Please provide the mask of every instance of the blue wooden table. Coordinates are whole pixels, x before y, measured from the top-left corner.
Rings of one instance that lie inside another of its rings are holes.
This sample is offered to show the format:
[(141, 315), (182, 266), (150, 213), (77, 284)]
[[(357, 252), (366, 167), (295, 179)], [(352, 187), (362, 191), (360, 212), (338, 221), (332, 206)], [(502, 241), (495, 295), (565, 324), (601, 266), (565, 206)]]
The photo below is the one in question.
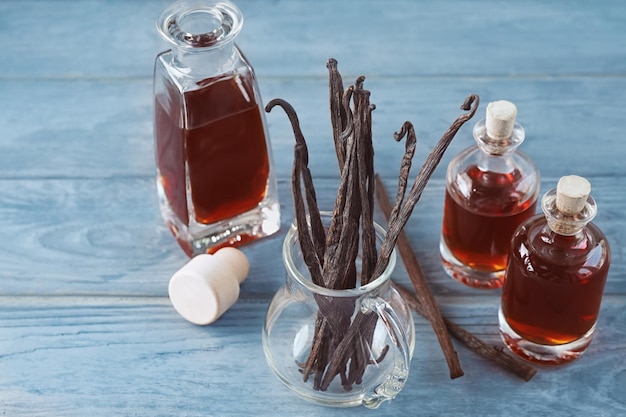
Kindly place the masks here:
[[(626, 414), (626, 139), (626, 4), (622, 1), (357, 1), (238, 1), (246, 20), (238, 42), (256, 69), (264, 99), (283, 97), (296, 107), (311, 151), (311, 165), (321, 206), (330, 209), (338, 182), (328, 112), (326, 59), (336, 57), (346, 81), (364, 74), (376, 108), (373, 127), (376, 169), (389, 187), (393, 187), (402, 150), (391, 137), (407, 118), (415, 123), (419, 142), (416, 160), (418, 165), (459, 112), (459, 106), (470, 92), (481, 95), (480, 114), (460, 131), (429, 184), (406, 229), (443, 314), (493, 345), (501, 344), (496, 324), (500, 292), (467, 289), (446, 276), (437, 257), (446, 165), (454, 154), (473, 143), (470, 126), (483, 115), (486, 102), (504, 98), (516, 103), (528, 138), (521, 148), (534, 159), (542, 174), (542, 194), (564, 174), (587, 176), (600, 209), (595, 222), (608, 235), (614, 254), (595, 339), (583, 357), (568, 366), (540, 370), (528, 383), (456, 344), (466, 376), (450, 381), (446, 364), (429, 323), (416, 315), (417, 346), (408, 383), (398, 398), (377, 410), (324, 408), (302, 401), (281, 385), (265, 363), (260, 338), (266, 306), (285, 278), (279, 250), (293, 212), (290, 185), (293, 137), (283, 114), (268, 115), (280, 190), (283, 224), (280, 234), (244, 249), (252, 266), (238, 303), (211, 327), (193, 326), (176, 314), (167, 297), (168, 278), (187, 261), (162, 221), (157, 206), (152, 128), (152, 71), (154, 56), (166, 47), (156, 33), (155, 20), (168, 1), (78, 0), (3, 0), (0, 5), (0, 289), (0, 415), (12, 416), (345, 416), (366, 414), (383, 416), (538, 415), (620, 416)], [(410, 281), (400, 266), (393, 277), (402, 284)]]

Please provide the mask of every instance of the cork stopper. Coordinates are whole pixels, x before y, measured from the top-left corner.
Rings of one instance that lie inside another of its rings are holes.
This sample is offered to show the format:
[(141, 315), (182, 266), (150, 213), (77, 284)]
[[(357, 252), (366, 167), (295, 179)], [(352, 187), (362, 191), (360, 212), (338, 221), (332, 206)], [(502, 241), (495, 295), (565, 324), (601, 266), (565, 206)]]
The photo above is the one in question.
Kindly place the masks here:
[(510, 137), (514, 129), (517, 113), (517, 108), (514, 103), (504, 100), (497, 101), (491, 102), (487, 105), (486, 112), (486, 132), (489, 137), (495, 139), (506, 139)]
[(192, 323), (199, 325), (205, 325), (213, 323), (237, 301), (240, 290), (240, 285), (245, 279), (249, 271), (249, 263), (244, 253), (237, 249), (230, 247), (220, 249), (214, 255), (205, 254), (197, 255), (173, 275), (169, 283), (168, 291), (171, 303), (181, 316)]
[(588, 180), (582, 177), (574, 175), (561, 177), (556, 188), (549, 190), (542, 199), (542, 208), (546, 217), (547, 223), (551, 230), (559, 234), (569, 236), (574, 235), (581, 231), (595, 216), (597, 212), (597, 206), (595, 200), (590, 196), (591, 186)]
[(582, 177), (574, 175), (561, 177), (557, 185), (556, 204), (558, 210), (566, 214), (572, 215), (580, 213), (584, 209), (591, 190), (591, 186), (588, 180)]

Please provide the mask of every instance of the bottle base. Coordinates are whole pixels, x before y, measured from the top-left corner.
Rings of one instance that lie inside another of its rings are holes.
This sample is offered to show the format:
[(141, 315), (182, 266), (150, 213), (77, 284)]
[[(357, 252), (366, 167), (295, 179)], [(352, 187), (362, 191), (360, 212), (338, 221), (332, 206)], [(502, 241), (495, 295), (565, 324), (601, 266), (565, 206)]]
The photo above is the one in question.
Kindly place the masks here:
[(594, 324), (592, 328), (584, 335), (580, 338), (572, 342), (559, 345), (544, 345), (529, 341), (525, 339), (511, 328), (505, 318), (501, 306), (498, 313), (499, 319), (499, 328), (501, 336), (506, 346), (516, 355), (530, 362), (542, 365), (558, 365), (570, 362), (580, 357), (588, 347), (591, 342), (596, 325)]
[(198, 224), (187, 225), (178, 218), (168, 204), (163, 192), (159, 188), (159, 201), (161, 213), (171, 232), (182, 249), (190, 257), (204, 253), (214, 253), (219, 249), (226, 246), (238, 247), (259, 239), (273, 235), (280, 229), (280, 206), (278, 201), (267, 197), (256, 207), (244, 213), (228, 219), (208, 225)]
[(470, 267), (462, 263), (454, 256), (445, 243), (443, 239), (440, 240), (440, 254), (444, 270), (451, 277), (457, 281), (462, 283), (470, 287), (482, 289), (494, 289), (502, 287), (504, 280), (505, 270), (491, 271), (478, 270)]

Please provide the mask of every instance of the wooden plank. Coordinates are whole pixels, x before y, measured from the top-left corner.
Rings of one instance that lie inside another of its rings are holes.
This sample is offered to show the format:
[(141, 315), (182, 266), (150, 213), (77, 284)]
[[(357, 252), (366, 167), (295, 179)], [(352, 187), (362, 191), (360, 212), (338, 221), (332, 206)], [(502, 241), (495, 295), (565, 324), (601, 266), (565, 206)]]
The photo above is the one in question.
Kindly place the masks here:
[(259, 71), (274, 74), (322, 74), (316, 63), (330, 55), (353, 64), (353, 72), (368, 67), (372, 76), (479, 76), (517, 77), (571, 74), (624, 74), (626, 62), (618, 57), (624, 57), (626, 45), (614, 41), (623, 38), (626, 31), (626, 5), (617, 1), (592, 4), (584, 1), (558, 2), (526, 1), (503, 5), (497, 2), (431, 1), (414, 2), (406, 0), (383, 5), (375, 0), (361, 1), (357, 8), (350, 2), (337, 2), (327, 0), (313, 3), (301, 2), (276, 3), (274, 8), (263, 2), (242, 3), (242, 8), (248, 17), (241, 41)]
[[(474, 143), (471, 132), (473, 125), (484, 116), (486, 103), (504, 98), (517, 102), (520, 121), (526, 128), (527, 139), (520, 148), (534, 159), (543, 176), (556, 177), (573, 172), (586, 176), (625, 175), (626, 169), (621, 157), (626, 155), (621, 129), (623, 118), (621, 103), (626, 102), (626, 78), (582, 78), (509, 81), (496, 79), (415, 80), (381, 79), (366, 80), (366, 87), (372, 91), (372, 102), (378, 106), (373, 115), (373, 130), (377, 169), (385, 177), (397, 172), (404, 146), (393, 141), (392, 135), (406, 119), (414, 123), (418, 137), (417, 163), (422, 164), (426, 154), (461, 111), (459, 106), (470, 92), (481, 95), (482, 104), (476, 117), (464, 126), (451, 145), (434, 178), (443, 178), (447, 164), (454, 154)], [(151, 81), (5, 81), (0, 81), (0, 127), (4, 128), (0, 140), (0, 178), (99, 178), (154, 175), (154, 160)], [(327, 80), (285, 80), (263, 79), (260, 86), (266, 101), (278, 97), (288, 100), (298, 112), (303, 131), (309, 143), (311, 168), (315, 176), (334, 178), (338, 176), (329, 118)], [(267, 118), (272, 140), (276, 170), (279, 178), (288, 178), (291, 172), (294, 139), (291, 127), (282, 111), (277, 108)], [(363, 74), (368, 74), (368, 68), (363, 67)]]
[[(0, 262), (1, 295), (95, 295), (162, 296), (166, 294), (169, 277), (188, 260), (174, 242), (158, 213), (156, 193), (152, 179), (111, 178), (107, 179), (0, 180)], [(436, 180), (429, 184), (406, 230), (436, 295), (470, 296), (477, 293), (447, 277), (441, 268), (438, 252), (443, 196), (443, 182)], [(293, 217), (290, 184), (281, 180), (279, 189), (283, 214), (281, 233), (244, 249), (250, 258), (252, 270), (242, 289), (244, 297), (267, 299), (284, 280), (284, 270), (280, 257), (282, 240)], [(615, 187), (624, 189), (624, 177), (617, 178), (592, 178), (593, 192), (599, 203), (599, 214), (595, 222), (606, 233), (613, 248), (613, 261), (606, 293), (623, 293), (626, 280), (625, 242), (626, 222), (622, 213), (626, 194), (614, 192)], [(336, 195), (337, 180), (316, 179), (317, 195), (322, 209), (331, 209)], [(397, 180), (386, 176), (385, 181), (388, 190), (393, 190)], [(555, 185), (556, 178), (545, 178), (544, 191)], [(397, 273), (403, 281), (406, 277), (401, 267)], [(385, 222), (379, 213), (378, 222)]]
[[(3, 24), (0, 30), (3, 38), (11, 41), (6, 42), (7, 60), (2, 71), (2, 77), (17, 79), (48, 78), (63, 78), (78, 79), (86, 77), (105, 78), (111, 77), (124, 78), (151, 77), (154, 58), (159, 51), (166, 49), (156, 32), (156, 19), (160, 12), (171, 2), (166, 0), (131, 2), (121, 0), (76, 2), (61, 0), (44, 1), (28, 0), (17, 3), (5, 2), (0, 3), (0, 12)], [(28, 36), (15, 36), (26, 31)]]
[[(211, 416), (276, 415), (316, 416), (321, 412), (329, 416), (362, 416), (363, 408), (342, 409), (321, 408), (301, 400), (281, 385), (265, 363), (260, 337), (266, 305), (258, 302), (239, 302), (219, 321), (208, 327), (199, 327), (183, 322), (163, 298), (76, 298), (2, 297), (0, 305), (0, 412), (13, 416), (108, 416), (115, 415), (188, 416), (207, 415)], [(416, 317), (417, 344), (407, 385), (397, 398), (375, 412), (380, 416), (415, 415), (417, 408), (420, 415), (454, 416), (475, 413), (504, 416), (563, 413), (590, 416), (620, 415), (626, 412), (626, 400), (622, 394), (626, 375), (624, 371), (626, 312), (622, 298), (609, 297), (604, 304), (597, 335), (589, 349), (582, 358), (565, 367), (542, 370), (528, 383), (499, 369), (459, 346), (458, 351), (467, 375), (454, 381), (449, 379), (445, 363), (429, 325)], [(446, 312), (486, 340), (500, 344), (493, 303), (457, 304)]]
[[(246, 21), (238, 41), (262, 76), (324, 76), (325, 69), (319, 65), (330, 56), (352, 64), (353, 71), (359, 72), (366, 67), (372, 76), (480, 76), (519, 77), (570, 74), (594, 75), (623, 74), (626, 70), (626, 44), (617, 40), (626, 37), (626, 5), (619, 0), (598, 2), (573, 1), (548, 3), (538, 0), (503, 5), (492, 1), (474, 2), (459, 0), (447, 2), (423, 1), (416, 4), (408, 0), (397, 1), (390, 5), (371, 0), (359, 2), (358, 8), (350, 2), (336, 2), (331, 0), (278, 2), (238, 0)], [(3, 24), (0, 28), (0, 36), (6, 40), (2, 76), (13, 78), (48, 77), (75, 78), (90, 77), (150, 77), (155, 54), (168, 47), (160, 39), (155, 28), (156, 18), (170, 1), (164, 0), (128, 2), (122, 0), (81, 2), (24, 0), (19, 2), (2, 2), (0, 6)], [(29, 35), (16, 37), (17, 32)]]

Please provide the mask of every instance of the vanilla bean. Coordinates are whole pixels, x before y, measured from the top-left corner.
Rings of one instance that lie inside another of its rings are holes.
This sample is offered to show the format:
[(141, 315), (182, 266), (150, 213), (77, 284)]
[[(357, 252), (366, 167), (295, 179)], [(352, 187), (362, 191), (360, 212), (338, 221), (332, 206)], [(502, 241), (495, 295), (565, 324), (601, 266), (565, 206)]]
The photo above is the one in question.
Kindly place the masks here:
[[(346, 122), (344, 130), (341, 135), (341, 140), (344, 145), (344, 150), (349, 138), (354, 137), (354, 125), (355, 121), (353, 112), (350, 106), (352, 99), (355, 86), (351, 84), (345, 91), (342, 105), (346, 116)], [(355, 260), (358, 255), (358, 246), (350, 255), (348, 259), (349, 270), (347, 275), (343, 279), (342, 288), (355, 288), (357, 284), (357, 273)], [(352, 215), (356, 216), (360, 215), (360, 207), (357, 203), (351, 206)], [(349, 198), (356, 199), (356, 189), (353, 189), (352, 193)], [(356, 233), (358, 234), (358, 227)]]
[[(418, 298), (426, 313), (426, 315), (438, 339), (444, 355), (448, 364), (451, 379), (463, 376), (464, 374), (457, 355), (434, 297), (430, 291), (421, 271), (414, 252), (410, 247), (410, 243), (405, 233), (401, 231), (398, 237), (397, 244), (397, 248), (408, 274), (415, 288)], [(382, 210), (386, 217), (390, 218), (392, 207), (387, 192), (383, 183), (378, 175), (376, 175), (376, 185), (377, 199)]]
[(358, 165), (356, 158), (356, 140), (352, 137), (348, 139), (349, 144), (337, 199), (330, 226), (327, 235), (323, 274), (326, 288), (346, 289), (345, 285), (346, 279), (358, 252), (359, 203), (358, 199), (353, 198), (354, 193), (358, 191), (358, 184), (356, 180)]
[[(344, 130), (340, 133), (341, 150), (340, 154), (341, 158), (340, 167), (340, 185), (337, 194), (332, 216), (332, 221), (329, 227), (329, 235), (335, 237), (339, 236), (342, 224), (341, 219), (341, 214), (344, 213), (346, 202), (348, 195), (346, 188), (354, 184), (348, 180), (350, 165), (345, 163), (345, 157), (347, 148), (351, 149), (354, 144), (353, 116), (350, 107), (350, 102), (354, 86), (349, 86), (343, 94), (343, 101), (341, 104), (344, 109), (343, 114), (346, 114), (347, 120)], [(329, 242), (335, 241), (329, 236)]]
[[(294, 160), (292, 180), (292, 189), (294, 196), (295, 211), (299, 237), (302, 247), (304, 260), (310, 271), (313, 282), (319, 285), (323, 281), (322, 274), (323, 260), (325, 249), (325, 232), (321, 220), (314, 186), (308, 164), (308, 150), (304, 136), (301, 130), (296, 112), (289, 103), (281, 99), (273, 99), (266, 106), (264, 111), (269, 112), (277, 105), (285, 111), (291, 123), (296, 142), (294, 149)], [(304, 207), (302, 188), (300, 181), (301, 176), (303, 182), (309, 214), (310, 228), (313, 235), (309, 235), (309, 228)]]
[(355, 130), (357, 138), (357, 146), (356, 150), (358, 163), (358, 169), (359, 193), (361, 205), (361, 230), (362, 236), (361, 285), (365, 285), (375, 278), (372, 274), (377, 260), (376, 239), (373, 216), (373, 208), (374, 204), (373, 197), (374, 185), (373, 158), (374, 154), (372, 142), (371, 124), (371, 113), (375, 108), (369, 101), (370, 92), (363, 88), (364, 77), (360, 77), (357, 81), (354, 92), (355, 114), (359, 116), (355, 118)]
[[(526, 381), (532, 379), (537, 372), (537, 370), (523, 361), (505, 353), (501, 346), (493, 346), (486, 343), (479, 338), (448, 319), (444, 317), (444, 321), (450, 334), (470, 349), (476, 353), (500, 366), (504, 369), (517, 375)], [(407, 289), (394, 282), (394, 286), (407, 302), (411, 308), (421, 315), (428, 319), (428, 313), (424, 307), (419, 301), (416, 296)]]
[(360, 330), (352, 339), (352, 344), (354, 353), (352, 357), (357, 359), (354, 367), (352, 362), (350, 362), (349, 382), (359, 384), (362, 382), (362, 378), (368, 364), (372, 362), (371, 358), (372, 354), (371, 348), (374, 334), (378, 318), (378, 315), (372, 312), (366, 313), (359, 312), (358, 314), (365, 315), (365, 321), (360, 325)]
[(303, 375), (303, 381), (307, 382), (312, 372), (315, 372), (316, 377), (319, 375), (323, 374), (323, 371), (326, 366), (327, 356), (326, 344), (328, 343), (328, 336), (330, 335), (326, 318), (318, 314), (315, 326), (315, 335), (321, 335), (313, 339), (311, 350), (306, 362), (301, 366)]
[(398, 214), (402, 205), (408, 183), (408, 178), (412, 164), (413, 155), (414, 156), (417, 140), (412, 122), (406, 121), (402, 126), (399, 132), (395, 132), (393, 136), (396, 141), (400, 141), (406, 134), (405, 149), (405, 153), (401, 162), (400, 170), (399, 174), (397, 191), (395, 203), (388, 218), (388, 223), (392, 223), (396, 222)]
[(477, 95), (473, 94), (467, 97), (461, 108), (469, 112), (458, 117), (444, 134), (426, 160), (416, 178), (405, 202), (402, 206), (397, 217), (396, 221), (388, 225), (385, 241), (383, 242), (374, 275), (378, 277), (387, 267), (391, 253), (396, 244), (397, 239), (400, 233), (408, 221), (429, 179), (442, 157), (448, 146), (462, 125), (473, 117), (478, 107), (479, 99)]
[[(296, 112), (289, 103), (281, 99), (274, 99), (266, 105), (265, 110), (269, 112), (277, 105), (283, 108), (291, 123), (296, 143), (294, 150), (294, 162), (292, 172), (292, 188), (298, 237), (304, 260), (309, 270), (312, 282), (321, 287), (324, 283), (322, 271), (325, 249), (325, 234), (317, 204), (314, 186), (308, 167), (308, 151), (305, 140), (300, 128)], [(327, 319), (318, 314), (315, 326), (317, 336), (313, 341), (312, 350), (302, 370), (304, 382), (308, 380), (312, 371), (316, 374), (314, 379), (320, 380), (325, 367), (326, 349)], [(308, 223), (302, 190), (301, 177), (303, 182), (309, 211), (310, 228)]]
[(353, 134), (354, 122), (353, 112), (350, 107), (354, 89), (354, 85), (350, 85), (344, 92), (343, 97), (342, 106), (346, 119), (344, 126), (344, 130), (341, 132), (340, 139), (344, 152), (343, 155), (345, 155), (345, 144), (349, 136)]
[(369, 314), (367, 315), (359, 312), (353, 320), (346, 334), (342, 337), (341, 341), (337, 346), (330, 360), (321, 385), (321, 390), (326, 390), (334, 378), (345, 368), (348, 361), (354, 353), (354, 341), (358, 338), (365, 320), (366, 320), (368, 316), (372, 316), (376, 319), (377, 315)]
[[(329, 326), (317, 333), (320, 346), (320, 350), (314, 355), (315, 359), (314, 367), (313, 369), (315, 374), (314, 377), (313, 387), (315, 390), (319, 390), (322, 382), (323, 377), (328, 361), (330, 355), (332, 340), (332, 335), (331, 324)], [(311, 355), (313, 357), (313, 351)]]
[(343, 167), (345, 154), (344, 142), (342, 139), (342, 133), (345, 129), (347, 116), (343, 102), (344, 89), (341, 75), (337, 67), (338, 63), (334, 58), (330, 58), (326, 63), (329, 73), (329, 85), (330, 107), (330, 116), (336, 153), (340, 169)]

